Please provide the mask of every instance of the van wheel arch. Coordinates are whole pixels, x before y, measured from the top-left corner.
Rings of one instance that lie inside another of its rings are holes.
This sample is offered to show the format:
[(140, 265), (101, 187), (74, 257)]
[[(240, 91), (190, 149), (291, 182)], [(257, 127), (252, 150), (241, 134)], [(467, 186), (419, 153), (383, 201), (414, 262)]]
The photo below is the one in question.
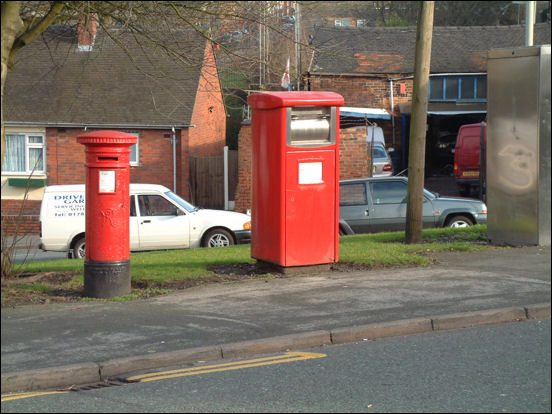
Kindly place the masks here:
[[(70, 248), (68, 254), (69, 258), (73, 258), (77, 259), (80, 258), (84, 258), (85, 246), (85, 235), (84, 233), (80, 233), (74, 237), (70, 245)], [(80, 251), (81, 253), (78, 252)]]

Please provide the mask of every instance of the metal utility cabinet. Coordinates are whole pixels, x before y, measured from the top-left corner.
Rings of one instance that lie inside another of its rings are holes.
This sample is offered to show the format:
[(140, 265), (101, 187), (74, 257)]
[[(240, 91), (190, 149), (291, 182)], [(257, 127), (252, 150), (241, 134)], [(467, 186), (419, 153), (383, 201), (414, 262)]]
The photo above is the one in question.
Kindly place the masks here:
[(516, 245), (550, 245), (551, 207), (551, 137), (550, 118), (551, 78), (550, 45), (542, 46), (492, 50), (488, 52), (488, 106), (487, 172), (488, 236), (492, 243)]

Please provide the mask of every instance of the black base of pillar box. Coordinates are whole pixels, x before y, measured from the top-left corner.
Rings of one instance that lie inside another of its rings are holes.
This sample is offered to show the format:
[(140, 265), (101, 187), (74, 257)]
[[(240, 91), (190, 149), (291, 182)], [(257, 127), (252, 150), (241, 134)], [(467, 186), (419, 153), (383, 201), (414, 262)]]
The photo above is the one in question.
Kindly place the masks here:
[(131, 290), (130, 260), (120, 261), (103, 261), (85, 260), (84, 269), (84, 296), (96, 298), (110, 298), (130, 294)]

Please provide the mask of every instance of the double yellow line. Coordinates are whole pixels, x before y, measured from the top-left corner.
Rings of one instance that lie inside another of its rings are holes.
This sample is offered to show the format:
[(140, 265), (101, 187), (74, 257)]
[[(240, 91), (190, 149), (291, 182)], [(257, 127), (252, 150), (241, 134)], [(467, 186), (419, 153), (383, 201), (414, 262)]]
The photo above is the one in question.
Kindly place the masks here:
[[(227, 371), (292, 362), (311, 359), (327, 357), (327, 355), (319, 353), (297, 352), (287, 352), (282, 355), (241, 361), (189, 368), (138, 375), (127, 378), (127, 380), (137, 382), (148, 382), (180, 377)], [(71, 391), (58, 390), (60, 391), (29, 392), (25, 393), (7, 394), (1, 397), (1, 402), (46, 395), (67, 393)]]
[(189, 368), (160, 372), (134, 376), (126, 378), (131, 381), (144, 382), (154, 381), (172, 378), (218, 372), (228, 371), (277, 364), (293, 362), (303, 360), (326, 357), (325, 354), (301, 352), (288, 352), (283, 355), (271, 357), (260, 358), (249, 360), (198, 367)]

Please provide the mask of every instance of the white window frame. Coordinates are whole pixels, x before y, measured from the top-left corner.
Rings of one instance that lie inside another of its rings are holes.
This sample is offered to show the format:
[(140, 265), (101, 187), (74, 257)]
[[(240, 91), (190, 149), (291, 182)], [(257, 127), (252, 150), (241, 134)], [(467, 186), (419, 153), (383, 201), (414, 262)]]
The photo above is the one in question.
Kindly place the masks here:
[[(131, 146), (130, 161), (130, 166), (139, 166), (140, 155), (139, 151), (140, 137), (140, 132), (138, 131), (123, 131), (125, 132), (136, 136), (137, 138), (137, 143)], [(132, 148), (135, 147), (136, 149), (136, 158), (134, 161), (132, 158)]]
[[(30, 132), (10, 131), (6, 131), (6, 142), (8, 135), (25, 136), (25, 171), (6, 171), (2, 170), (2, 175), (23, 175), (28, 176), (29, 174), (40, 175), (45, 175), (47, 170), (46, 157), (46, 134), (42, 132)], [(43, 169), (34, 169), (34, 166), (29, 165), (30, 161), (30, 149), (42, 149), (42, 161)], [(42, 137), (42, 143), (33, 143), (29, 142), (29, 137)], [(8, 157), (8, 148), (6, 145), (6, 151), (5, 156)], [(3, 166), (7, 165), (4, 161)]]
[[(352, 23), (351, 19), (335, 19), (334, 24), (335, 26), (340, 27), (351, 27)], [(344, 24), (344, 23), (348, 23), (349, 24)]]

